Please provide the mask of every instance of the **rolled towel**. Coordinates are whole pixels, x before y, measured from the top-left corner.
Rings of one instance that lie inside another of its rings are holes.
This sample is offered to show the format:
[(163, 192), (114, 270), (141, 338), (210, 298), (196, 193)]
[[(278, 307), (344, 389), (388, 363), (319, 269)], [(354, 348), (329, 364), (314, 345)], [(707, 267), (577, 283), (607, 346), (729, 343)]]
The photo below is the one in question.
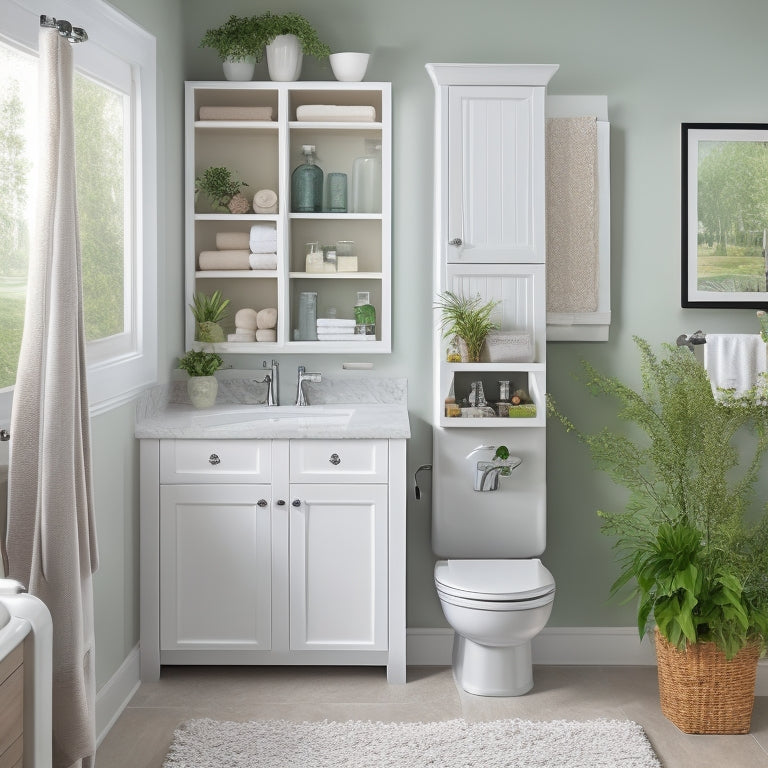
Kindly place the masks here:
[(251, 331), (255, 331), (257, 328), (257, 311), (250, 308), (245, 308), (238, 311), (235, 316), (235, 326), (238, 331), (242, 329)]
[(199, 112), (199, 120), (233, 120), (268, 121), (272, 119), (272, 114), (273, 110), (271, 106), (251, 107), (221, 106), (201, 106)]
[(250, 253), (249, 258), (249, 264), (251, 269), (258, 270), (275, 270), (277, 267), (277, 254), (273, 252), (274, 253)]
[(276, 342), (277, 338), (276, 331), (275, 329), (258, 329), (255, 334), (257, 342)]
[(275, 225), (271, 223), (263, 222), (259, 222), (251, 226), (249, 238), (250, 250), (253, 253), (270, 253), (277, 251), (277, 235)]
[(248, 270), (250, 266), (249, 261), (249, 252), (246, 250), (221, 250), (217, 251), (202, 251), (199, 256), (199, 270)]
[(256, 318), (258, 330), (268, 329), (272, 329), (276, 328), (277, 320), (277, 308), (266, 308), (259, 311)]
[(260, 214), (270, 214), (278, 212), (278, 199), (277, 194), (272, 190), (264, 189), (256, 192), (253, 199), (253, 208), (255, 213)]
[(238, 331), (238, 332), (232, 334), (228, 334), (227, 339), (230, 342), (256, 342), (256, 337), (255, 332), (242, 332)]
[(216, 248), (223, 251), (228, 250), (247, 250), (250, 252), (249, 232), (218, 232), (216, 235)]

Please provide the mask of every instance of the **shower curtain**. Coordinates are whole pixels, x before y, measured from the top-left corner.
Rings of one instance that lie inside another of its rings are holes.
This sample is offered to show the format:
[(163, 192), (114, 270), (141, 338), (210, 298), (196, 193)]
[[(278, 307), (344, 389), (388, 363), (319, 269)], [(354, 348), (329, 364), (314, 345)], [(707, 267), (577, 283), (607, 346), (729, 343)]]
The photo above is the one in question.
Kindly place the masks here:
[(53, 617), (53, 765), (57, 768), (90, 768), (95, 762), (95, 692), (92, 575), (98, 567), (90, 475), (90, 433), (86, 378), (80, 254), (75, 188), (72, 45), (54, 29), (41, 27), (39, 41), (40, 71), (40, 160), (35, 225), (31, 250), (24, 329), (12, 411), (7, 544), (10, 574), (47, 605)]

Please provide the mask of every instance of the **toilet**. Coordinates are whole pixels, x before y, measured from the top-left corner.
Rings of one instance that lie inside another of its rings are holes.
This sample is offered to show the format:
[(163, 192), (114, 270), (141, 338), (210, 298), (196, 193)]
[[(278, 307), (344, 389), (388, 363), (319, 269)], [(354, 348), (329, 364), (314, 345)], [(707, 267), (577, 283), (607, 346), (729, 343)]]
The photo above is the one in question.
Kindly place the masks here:
[(545, 626), (550, 616), (555, 594), (555, 580), (538, 558), (525, 559), (456, 559), (438, 560), (434, 572), (436, 590), (446, 619), (455, 632), (452, 663), (456, 683), (468, 693), (485, 696), (517, 696), (527, 693), (533, 687), (531, 641)]

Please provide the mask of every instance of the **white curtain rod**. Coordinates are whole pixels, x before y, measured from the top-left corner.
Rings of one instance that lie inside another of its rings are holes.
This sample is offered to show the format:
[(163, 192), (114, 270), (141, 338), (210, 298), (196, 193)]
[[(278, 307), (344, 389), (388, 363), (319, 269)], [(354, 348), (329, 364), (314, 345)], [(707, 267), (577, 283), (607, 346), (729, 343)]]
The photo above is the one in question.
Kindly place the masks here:
[(44, 15), (40, 15), (40, 27), (54, 28), (58, 30), (59, 34), (65, 37), (72, 43), (85, 42), (88, 38), (86, 31), (80, 27), (73, 27), (69, 21), (65, 20), (61, 20), (57, 21), (56, 18)]

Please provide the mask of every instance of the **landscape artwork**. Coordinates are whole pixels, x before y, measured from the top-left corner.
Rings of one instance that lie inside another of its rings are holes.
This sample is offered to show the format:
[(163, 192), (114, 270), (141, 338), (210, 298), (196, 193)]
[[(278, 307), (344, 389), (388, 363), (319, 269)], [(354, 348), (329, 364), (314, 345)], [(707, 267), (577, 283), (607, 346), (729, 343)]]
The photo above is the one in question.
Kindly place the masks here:
[(723, 307), (766, 308), (768, 304), (768, 124), (682, 124), (682, 307)]

